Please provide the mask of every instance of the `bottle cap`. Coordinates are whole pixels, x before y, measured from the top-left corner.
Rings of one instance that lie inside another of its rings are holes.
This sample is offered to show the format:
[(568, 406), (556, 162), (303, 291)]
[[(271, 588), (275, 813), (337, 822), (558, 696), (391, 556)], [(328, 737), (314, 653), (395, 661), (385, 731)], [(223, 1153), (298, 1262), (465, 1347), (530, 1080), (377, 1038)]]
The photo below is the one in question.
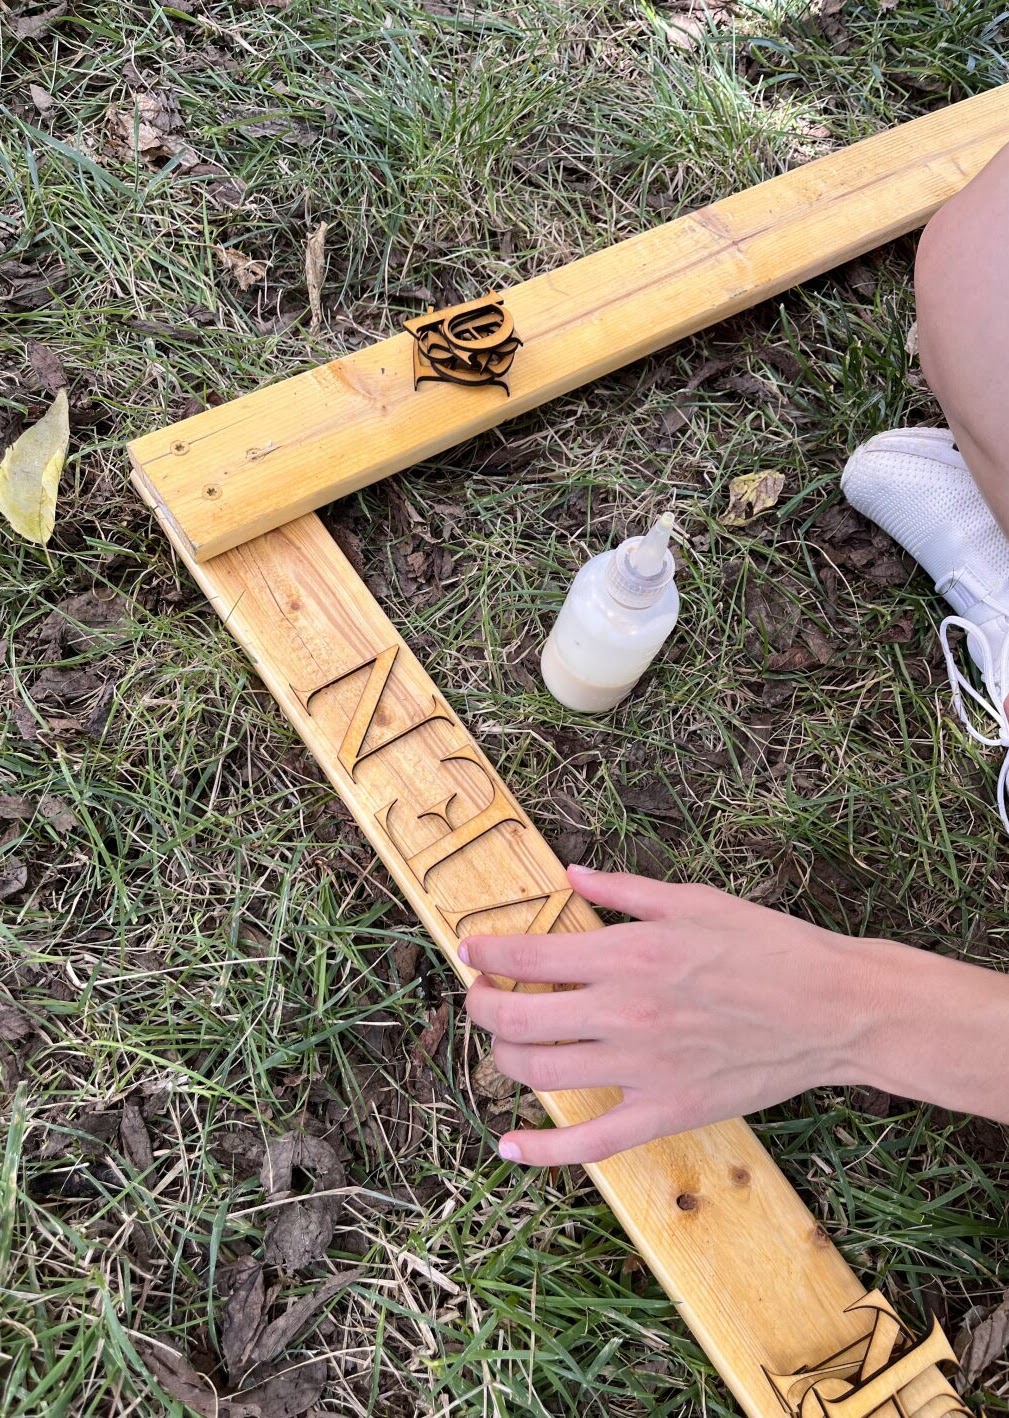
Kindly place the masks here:
[(618, 602), (629, 607), (643, 608), (655, 603), (675, 576), (675, 564), (672, 552), (668, 548), (669, 539), (675, 520), (671, 512), (663, 513), (645, 536), (628, 539), (617, 548), (608, 568), (607, 584), (611, 593)]

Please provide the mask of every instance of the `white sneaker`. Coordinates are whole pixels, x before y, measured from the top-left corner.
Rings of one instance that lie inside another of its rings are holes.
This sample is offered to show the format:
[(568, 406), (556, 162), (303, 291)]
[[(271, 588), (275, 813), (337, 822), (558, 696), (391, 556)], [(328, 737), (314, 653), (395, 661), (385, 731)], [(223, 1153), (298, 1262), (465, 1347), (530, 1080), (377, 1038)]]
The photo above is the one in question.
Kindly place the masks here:
[[(921, 428), (891, 431), (874, 437), (851, 456), (842, 475), (841, 488), (850, 504), (889, 534), (918, 561), (955, 612), (941, 623), (940, 632), (955, 708), (970, 734), (983, 745), (1009, 747), (1009, 722), (1004, 703), (1009, 687), (1009, 542), (981, 495), (948, 429)], [(981, 672), (987, 696), (974, 687), (956, 666), (948, 635), (954, 627), (966, 632), (969, 653)], [(1009, 832), (1009, 752), (999, 777), (998, 806), (1004, 825)], [(993, 723), (997, 735), (980, 732), (967, 713), (963, 694)]]

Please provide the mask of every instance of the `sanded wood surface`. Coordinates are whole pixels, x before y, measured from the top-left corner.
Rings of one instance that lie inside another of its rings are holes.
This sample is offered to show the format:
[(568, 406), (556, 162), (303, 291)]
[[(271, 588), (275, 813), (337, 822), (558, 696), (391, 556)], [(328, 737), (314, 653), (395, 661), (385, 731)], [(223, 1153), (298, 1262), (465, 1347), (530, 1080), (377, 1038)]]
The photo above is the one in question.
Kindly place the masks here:
[[(352, 812), (404, 895), (464, 981), (474, 976), (456, 955), (459, 939), (469, 932), (564, 932), (591, 929), (600, 923), (590, 907), (570, 890), (563, 868), (316, 517), (308, 516), (200, 566), (166, 526), (192, 573)], [(589, 1168), (590, 1175), (748, 1415), (781, 1416), (789, 1392), (800, 1396), (810, 1382), (793, 1371), (860, 1342), (866, 1354), (888, 1353), (898, 1329), (872, 1337), (875, 1311), (845, 1311), (865, 1290), (744, 1121), (734, 1120), (677, 1138), (656, 1141)], [(541, 1094), (543, 1105), (558, 1125), (588, 1120), (617, 1100), (614, 1089)], [(937, 1370), (918, 1363), (914, 1380), (923, 1403), (948, 1390)], [(832, 1378), (832, 1394), (846, 1394), (851, 1386)]]
[(1009, 141), (1009, 86), (1003, 86), (859, 143), (503, 292), (522, 342), (509, 375), (510, 399), (501, 388), (424, 383), (415, 391), (412, 335), (400, 335), (136, 440), (130, 451), (149, 498), (159, 505), (188, 553), (201, 561), (423, 459), (919, 226)]

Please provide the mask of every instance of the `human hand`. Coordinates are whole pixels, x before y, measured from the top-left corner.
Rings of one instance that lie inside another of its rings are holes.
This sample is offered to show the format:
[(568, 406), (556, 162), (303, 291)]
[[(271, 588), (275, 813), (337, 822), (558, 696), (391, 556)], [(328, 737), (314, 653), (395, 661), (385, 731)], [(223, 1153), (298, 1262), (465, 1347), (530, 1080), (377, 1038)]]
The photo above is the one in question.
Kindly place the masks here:
[[(568, 878), (578, 893), (594, 904), (636, 917), (636, 921), (581, 934), (469, 938), (461, 943), (460, 956), (481, 974), (468, 991), (467, 1007), (473, 1020), (494, 1035), (494, 1060), (499, 1071), (541, 1092), (619, 1085), (623, 1102), (595, 1120), (561, 1129), (510, 1132), (499, 1142), (501, 1156), (537, 1165), (600, 1161), (637, 1144), (771, 1106), (816, 1085), (860, 1081), (858, 1061), (874, 1010), (880, 952), (905, 948), (840, 935), (705, 886), (664, 884), (642, 877), (571, 867)], [(491, 974), (525, 982), (578, 984), (578, 990), (534, 994), (500, 990), (486, 977)]]

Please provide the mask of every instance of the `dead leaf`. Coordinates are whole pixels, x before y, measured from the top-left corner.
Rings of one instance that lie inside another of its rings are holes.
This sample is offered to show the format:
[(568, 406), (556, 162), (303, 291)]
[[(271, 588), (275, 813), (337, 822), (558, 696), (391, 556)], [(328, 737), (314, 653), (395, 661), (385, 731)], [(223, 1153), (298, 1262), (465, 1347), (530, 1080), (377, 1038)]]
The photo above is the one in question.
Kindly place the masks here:
[[(200, 1374), (184, 1356), (162, 1344), (155, 1344), (140, 1336), (135, 1340), (138, 1352), (155, 1380), (168, 1395), (205, 1418), (239, 1418), (231, 1407), (219, 1402), (216, 1391), (208, 1378)], [(250, 1416), (258, 1411), (246, 1409)]]
[(40, 86), (33, 83), (29, 85), (29, 92), (32, 100), (38, 112), (44, 114), (50, 111), (55, 102), (52, 94)]
[(142, 160), (152, 167), (166, 160), (175, 158), (184, 171), (199, 165), (199, 156), (179, 132), (182, 125), (181, 114), (175, 96), (161, 89), (135, 95), (131, 105), (111, 105), (107, 114), (107, 128), (109, 147), (118, 155)]
[(919, 353), (919, 342), (918, 323), (916, 319), (911, 324), (908, 329), (905, 341), (905, 352), (909, 360), (915, 359)]
[(32, 816), (32, 809), (27, 798), (21, 795), (0, 794), (0, 819), (10, 821), (21, 820)]
[(481, 1097), (497, 1102), (512, 1098), (517, 1085), (514, 1081), (501, 1074), (496, 1068), (492, 1054), (488, 1054), (471, 1073), (471, 1082), (476, 1093)]
[(63, 17), (67, 13), (68, 0), (63, 1), (45, 10), (7, 20), (15, 37), (19, 39), (29, 39), (41, 37), (55, 20)]
[(0, 1040), (11, 1043), (19, 1042), (28, 1037), (34, 1030), (34, 1026), (31, 1020), (14, 1007), (0, 1004)]
[(779, 472), (763, 471), (733, 478), (729, 485), (730, 498), (728, 507), (720, 520), (726, 527), (742, 527), (776, 505), (785, 483), (785, 475)]
[(427, 1027), (422, 1032), (412, 1052), (414, 1061), (421, 1066), (432, 1062), (445, 1035), (448, 1021), (448, 1002), (444, 1001), (438, 1008), (430, 1011)]
[[(242, 1390), (240, 1398), (249, 1407), (242, 1412), (254, 1413), (264, 1418), (299, 1418), (315, 1405), (321, 1395), (326, 1382), (327, 1365), (324, 1359), (293, 1365), (277, 1366), (277, 1371), (251, 1388)], [(234, 1397), (228, 1400), (229, 1407), (220, 1409), (220, 1418), (241, 1418)]]
[(539, 1127), (546, 1119), (547, 1115), (545, 1110), (535, 1095), (531, 1093), (523, 1093), (518, 1102), (516, 1111), (518, 1116), (531, 1127)]
[(64, 388), (57, 394), (52, 406), (41, 420), (22, 434), (7, 450), (0, 464), (0, 511), (19, 535), (44, 545), (49, 541), (55, 526), (55, 514), (59, 481), (69, 445), (69, 410), (66, 392)]
[(19, 311), (34, 310), (50, 304), (54, 291), (65, 282), (65, 272), (63, 266), (56, 266), (47, 272), (32, 264), (15, 260), (0, 261), (0, 309)]
[(250, 1256), (245, 1256), (227, 1272), (226, 1277), (231, 1288), (221, 1321), (221, 1350), (230, 1380), (236, 1384), (247, 1368), (253, 1344), (262, 1327), (266, 1298), (263, 1265)]
[(329, 1302), (337, 1293), (366, 1273), (362, 1268), (342, 1271), (293, 1303), (286, 1312), (263, 1329), (254, 1343), (251, 1358), (258, 1363), (265, 1363), (277, 1358), (298, 1336), (316, 1312)]
[(235, 1131), (221, 1134), (210, 1143), (209, 1150), (220, 1160), (231, 1164), (237, 1180), (243, 1181), (259, 1174), (262, 1168), (265, 1152), (264, 1144), (259, 1134), (247, 1129), (236, 1129)]
[[(328, 1143), (305, 1134), (289, 1133), (268, 1143), (261, 1178), (264, 1188), (271, 1199), (284, 1199), (284, 1204), (272, 1210), (264, 1232), (264, 1253), (267, 1261), (289, 1274), (320, 1262), (329, 1245), (344, 1203), (340, 1195), (313, 1195), (345, 1186), (345, 1171), (334, 1150)], [(312, 1193), (295, 1199), (291, 1196), (294, 1167), (312, 1179)]]
[(47, 392), (54, 394), (67, 385), (67, 378), (61, 359), (41, 343), (33, 341), (28, 344), (29, 363), (39, 382)]
[(137, 1172), (144, 1173), (153, 1167), (154, 1159), (150, 1137), (139, 1108), (134, 1102), (127, 1102), (124, 1106), (119, 1128), (120, 1139), (124, 1153)]
[(61, 798), (53, 796), (44, 796), (39, 805), (42, 815), (53, 829), (61, 835), (66, 835), (80, 826), (77, 816)]
[(974, 1385), (994, 1361), (1002, 1357), (1009, 1349), (1009, 1292), (1005, 1292), (1003, 1300), (987, 1317), (983, 1319), (966, 1335), (959, 1335), (955, 1346), (960, 1358), (961, 1371), (957, 1378), (958, 1391), (962, 1393)]
[(338, 1208), (334, 1204), (338, 1198), (308, 1196), (305, 1200), (292, 1200), (274, 1209), (264, 1231), (264, 1254), (267, 1262), (287, 1274), (292, 1274), (321, 1262), (332, 1240)]
[(318, 333), (322, 322), (322, 307), (321, 296), (325, 273), (325, 254), (328, 226), (327, 222), (321, 222), (309, 236), (306, 244), (305, 263), (306, 279), (311, 311), (310, 333), (314, 335)]
[(255, 284), (264, 279), (269, 269), (270, 262), (252, 259), (236, 249), (215, 245), (214, 250), (224, 269), (227, 277), (240, 287), (242, 291), (248, 290)]
[(0, 900), (5, 900), (13, 896), (25, 888), (28, 877), (27, 867), (21, 860), (15, 857), (11, 857), (0, 860)]

